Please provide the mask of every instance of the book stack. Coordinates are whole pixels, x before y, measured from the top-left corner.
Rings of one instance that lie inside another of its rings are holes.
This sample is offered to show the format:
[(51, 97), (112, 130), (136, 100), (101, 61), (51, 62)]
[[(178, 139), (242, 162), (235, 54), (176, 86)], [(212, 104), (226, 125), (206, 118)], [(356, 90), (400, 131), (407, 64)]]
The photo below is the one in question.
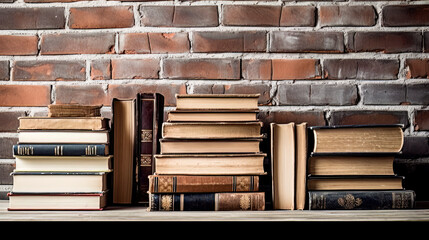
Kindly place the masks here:
[(309, 209), (314, 210), (326, 209), (330, 210), (341, 209), (363, 209), (367, 210), (378, 209), (402, 209), (413, 208), (415, 200), (415, 191), (403, 189), (403, 177), (394, 173), (393, 163), (395, 155), (400, 154), (403, 144), (403, 125), (357, 125), (352, 126), (310, 127), (312, 134), (313, 147), (308, 160), (308, 169), (309, 173), (307, 181), (308, 185)]
[(240, 94), (186, 95), (178, 94), (176, 98), (176, 108), (168, 113), (167, 121), (162, 124), (162, 137), (160, 141), (160, 154), (154, 155), (154, 174), (149, 176), (149, 211), (191, 211), (254, 210), (265, 210), (265, 193), (259, 190), (259, 176), (265, 174), (263, 163), (266, 154), (260, 152), (259, 146), (263, 136), (261, 132), (262, 123), (257, 119), (259, 94), (244, 95)]
[[(109, 119), (98, 116), (87, 117), (84, 113), (68, 116), (65, 110), (59, 118), (56, 111), (61, 111), (61, 106), (55, 106), (48, 116), (52, 117), (19, 117), (18, 143), (13, 146), (13, 152), (16, 162), (16, 167), (12, 173), (13, 179), (13, 187), (9, 195), (9, 210), (101, 210), (106, 206), (109, 187), (109, 173), (111, 169), (111, 162), (109, 152)], [(75, 112), (79, 110), (80, 105), (66, 106)]]

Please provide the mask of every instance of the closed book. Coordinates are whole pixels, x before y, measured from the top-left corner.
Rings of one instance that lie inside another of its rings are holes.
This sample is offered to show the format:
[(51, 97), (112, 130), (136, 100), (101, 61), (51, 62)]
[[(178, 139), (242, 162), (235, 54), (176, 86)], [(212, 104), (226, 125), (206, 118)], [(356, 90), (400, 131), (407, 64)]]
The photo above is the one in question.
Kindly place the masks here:
[(60, 172), (70, 171), (75, 172), (107, 172), (111, 171), (112, 167), (111, 155), (107, 156), (19, 156), (15, 155), (15, 171), (19, 171), (26, 172), (30, 171), (35, 172), (47, 172), (51, 171)]
[(167, 121), (172, 122), (216, 122), (220, 120), (225, 122), (246, 121), (257, 121), (257, 115), (258, 111), (256, 110), (251, 111), (249, 110), (202, 110), (194, 110), (177, 110), (169, 111)]
[(154, 193), (192, 193), (205, 192), (250, 192), (259, 191), (259, 176), (208, 176), (176, 175), (149, 175), (149, 192)]
[(19, 117), (19, 129), (22, 130), (26, 129), (27, 130), (73, 130), (105, 130), (109, 129), (109, 119), (101, 117)]
[(48, 117), (97, 117), (101, 115), (101, 109), (102, 105), (92, 105), (72, 104), (52, 104), (48, 105), (48, 107), (49, 112), (48, 113)]
[(258, 101), (260, 94), (176, 94), (176, 109), (233, 109), (245, 109), (258, 110)]
[(18, 143), (50, 143), (54, 144), (73, 143), (88, 143), (93, 144), (97, 143), (102, 144), (109, 144), (109, 131), (101, 131), (79, 130), (18, 130)]
[(302, 210), (304, 209), (306, 201), (306, 186), (307, 172), (308, 146), (307, 123), (300, 123), (296, 125), (296, 145), (295, 143), (296, 151), (296, 164), (295, 183), (296, 181), (295, 188), (295, 209)]
[(154, 193), (150, 194), (150, 201), (148, 210), (151, 211), (239, 211), (252, 211), (265, 210), (265, 192), (252, 192), (250, 193), (192, 193), (170, 194), (164, 194)]
[(388, 176), (382, 175), (347, 175), (343, 176), (309, 176), (307, 180), (307, 189), (310, 190), (399, 190), (403, 189), (403, 181), (404, 177), (395, 175)]
[(410, 209), (415, 207), (415, 192), (412, 190), (401, 190), (397, 191), (308, 191), (309, 205), (309, 210), (370, 210), (393, 209)]
[(105, 156), (109, 155), (109, 146), (106, 144), (18, 144), (13, 146), (13, 154), (16, 155), (41, 156)]
[(160, 139), (160, 154), (174, 154), (197, 153), (260, 153), (260, 144), (263, 139)]

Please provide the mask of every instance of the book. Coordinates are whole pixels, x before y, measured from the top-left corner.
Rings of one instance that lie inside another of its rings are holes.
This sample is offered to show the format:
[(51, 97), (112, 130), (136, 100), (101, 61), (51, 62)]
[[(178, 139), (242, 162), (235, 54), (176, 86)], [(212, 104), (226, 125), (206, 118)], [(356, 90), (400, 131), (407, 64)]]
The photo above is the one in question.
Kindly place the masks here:
[(257, 138), (253, 139), (166, 139), (164, 138), (159, 140), (160, 142), (160, 154), (171, 154), (194, 153), (260, 153), (260, 144), (262, 140)]
[(184, 193), (221, 192), (250, 192), (259, 191), (259, 176), (255, 175), (247, 176), (208, 176), (194, 175), (196, 176), (188, 175), (149, 175), (149, 193)]
[(176, 94), (176, 109), (180, 110), (185, 109), (241, 109), (258, 110), (258, 101), (260, 94)]
[(165, 174), (175, 174), (179, 175), (183, 174), (196, 175), (265, 175), (263, 163), (266, 153), (260, 153), (258, 154), (167, 154), (155, 155), (155, 173), (160, 175)]
[(403, 190), (403, 177), (395, 175), (386, 176), (382, 175), (382, 176), (367, 175), (361, 176), (357, 175), (347, 176), (309, 176), (307, 180), (307, 188), (309, 191), (316, 190)]
[(13, 154), (16, 155), (41, 156), (105, 156), (109, 155), (109, 144), (17, 144), (13, 146)]
[(306, 198), (306, 186), (307, 172), (308, 146), (307, 123), (302, 123), (296, 124), (296, 142), (295, 146), (296, 150), (295, 149), (296, 157), (295, 188), (295, 209), (299, 210), (303, 210), (305, 208)]
[(261, 133), (262, 122), (218, 122), (214, 123), (202, 122), (165, 122), (162, 126), (162, 138), (175, 138), (198, 139), (216, 139), (223, 138), (221, 139), (242, 138), (260, 138), (264, 136)]
[(107, 172), (111, 171), (112, 167), (111, 161), (112, 155), (104, 156), (27, 156), (23, 155), (21, 156), (15, 155), (15, 171), (31, 171), (35, 172), (40, 171), (54, 171), (58, 172), (62, 171), (65, 172), (69, 171), (78, 172), (88, 172), (92, 171), (97, 172)]
[(393, 153), (401, 151), (403, 144), (403, 136), (402, 125), (346, 125), (344, 126), (310, 127), (314, 135), (314, 146), (312, 150), (314, 153), (322, 152), (389, 152)]
[(112, 122), (113, 140), (113, 203), (118, 204), (131, 204), (135, 193), (135, 188), (136, 184), (135, 177), (136, 154), (135, 150), (136, 138), (136, 99), (120, 99), (114, 98), (112, 101), (112, 106), (113, 118)]
[(78, 130), (18, 130), (18, 143), (51, 143), (55, 144), (76, 143), (103, 143), (108, 144), (110, 139), (109, 138), (109, 131), (100, 131)]
[(72, 193), (85, 193), (102, 192), (108, 190), (107, 177), (108, 172), (19, 172), (15, 171), (11, 173), (13, 180), (13, 185), (12, 192), (17, 193), (61, 193), (65, 192)]
[(98, 117), (102, 114), (100, 112), (102, 106), (100, 105), (92, 105), (70, 104), (51, 104), (47, 106), (49, 111), (48, 113), (48, 117)]
[(412, 190), (394, 190), (390, 191), (308, 191), (309, 205), (309, 210), (370, 210), (393, 209), (410, 209), (415, 207), (415, 192)]
[(168, 112), (168, 116), (167, 121), (170, 122), (216, 122), (220, 120), (220, 119), (225, 122), (244, 121), (257, 121), (257, 115), (258, 111), (256, 110), (251, 111), (247, 110), (234, 110), (236, 109), (228, 110), (194, 110), (173, 110)]
[(151, 193), (148, 211), (250, 211), (265, 210), (265, 192), (252, 192), (250, 193), (187, 193), (169, 194)]
[(293, 210), (295, 207), (295, 123), (282, 124), (270, 123), (271, 135), (271, 166), (272, 188), (272, 198), (273, 208), (276, 209)]
[(63, 130), (65, 129), (70, 130), (74, 129), (79, 130), (105, 130), (109, 129), (109, 119), (101, 117), (19, 117), (19, 128), (17, 129), (24, 130)]
[(164, 111), (164, 96), (158, 93), (139, 93), (136, 98), (137, 100), (137, 139), (136, 144), (137, 167), (136, 165), (137, 173), (137, 191), (136, 202), (148, 204), (149, 200), (148, 190), (149, 188), (149, 181), (148, 176), (153, 174), (153, 155), (160, 153), (160, 145), (159, 140), (161, 137), (161, 128), (164, 117), (163, 113)]
[(32, 193), (12, 193), (8, 193), (9, 201), (9, 205), (8, 210), (102, 210), (106, 205), (107, 200), (107, 196), (106, 192), (94, 193), (46, 193), (42, 194)]

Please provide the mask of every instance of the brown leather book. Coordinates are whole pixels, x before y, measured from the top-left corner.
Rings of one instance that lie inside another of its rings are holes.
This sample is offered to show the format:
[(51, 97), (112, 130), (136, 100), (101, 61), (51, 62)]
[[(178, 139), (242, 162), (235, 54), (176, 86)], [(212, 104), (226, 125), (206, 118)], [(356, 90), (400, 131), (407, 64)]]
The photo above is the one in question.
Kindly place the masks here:
[(101, 105), (90, 105), (70, 104), (52, 104), (47, 106), (49, 110), (48, 115), (50, 117), (97, 117), (101, 116)]

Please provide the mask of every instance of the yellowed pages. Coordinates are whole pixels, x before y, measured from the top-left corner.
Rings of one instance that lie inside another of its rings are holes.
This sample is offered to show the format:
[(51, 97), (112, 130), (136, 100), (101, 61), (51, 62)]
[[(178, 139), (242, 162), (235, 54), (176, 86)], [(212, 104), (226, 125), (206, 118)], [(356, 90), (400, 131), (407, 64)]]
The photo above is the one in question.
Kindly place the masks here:
[(306, 192), (306, 179), (307, 173), (306, 175), (307, 161), (307, 123), (296, 124), (296, 209), (303, 210), (305, 206)]

